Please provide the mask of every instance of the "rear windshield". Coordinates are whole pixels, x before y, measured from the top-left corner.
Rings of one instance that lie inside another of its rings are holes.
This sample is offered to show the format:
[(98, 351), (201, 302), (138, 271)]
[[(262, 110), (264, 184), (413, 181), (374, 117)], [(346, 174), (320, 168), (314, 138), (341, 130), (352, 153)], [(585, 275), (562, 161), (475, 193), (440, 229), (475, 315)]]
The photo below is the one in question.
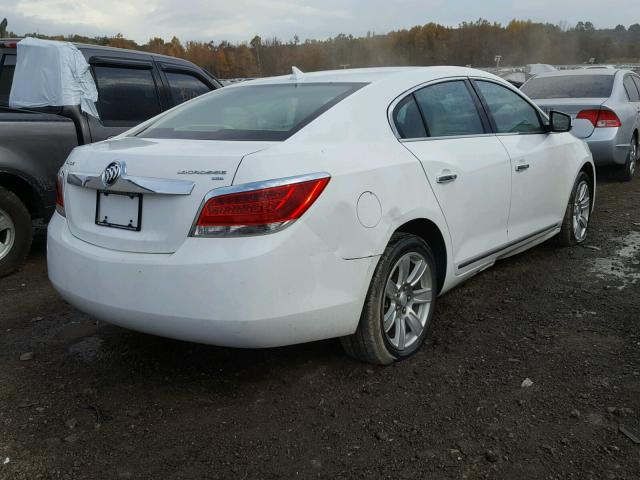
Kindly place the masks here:
[(534, 78), (525, 83), (521, 89), (526, 95), (533, 99), (574, 98), (607, 98), (611, 95), (614, 79), (614, 75), (568, 75), (564, 76), (557, 76)]
[(197, 139), (211, 140), (283, 141), (365, 84), (350, 83), (308, 83), (306, 84), (280, 84), (247, 86), (224, 88), (198, 98), (188, 103), (154, 122), (137, 136), (146, 138)]

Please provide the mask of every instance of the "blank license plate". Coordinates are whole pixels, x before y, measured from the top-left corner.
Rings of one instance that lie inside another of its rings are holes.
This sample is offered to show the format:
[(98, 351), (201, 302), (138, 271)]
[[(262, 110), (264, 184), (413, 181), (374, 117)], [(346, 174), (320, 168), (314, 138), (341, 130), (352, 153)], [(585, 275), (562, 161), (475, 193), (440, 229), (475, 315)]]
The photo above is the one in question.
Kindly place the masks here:
[(141, 229), (141, 218), (142, 198), (142, 194), (129, 194), (99, 191), (97, 193), (95, 224), (101, 226), (138, 231)]

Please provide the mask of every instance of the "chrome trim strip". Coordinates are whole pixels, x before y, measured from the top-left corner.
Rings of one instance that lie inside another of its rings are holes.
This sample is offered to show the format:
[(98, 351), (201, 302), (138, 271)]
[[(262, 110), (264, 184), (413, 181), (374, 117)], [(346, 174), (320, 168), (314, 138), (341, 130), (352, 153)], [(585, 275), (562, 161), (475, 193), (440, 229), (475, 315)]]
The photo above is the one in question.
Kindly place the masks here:
[(105, 185), (102, 180), (101, 175), (96, 176), (74, 173), (67, 174), (67, 183), (84, 188), (125, 193), (161, 194), (164, 195), (190, 195), (195, 187), (195, 183), (187, 180), (162, 179), (150, 177), (144, 177), (130, 176), (123, 174), (113, 185), (109, 186)]
[(535, 132), (514, 132), (496, 133), (495, 136), (498, 137), (523, 136), (521, 135), (547, 135), (551, 132), (543, 131), (539, 131)]
[(448, 136), (426, 137), (399, 139), (397, 140), (401, 143), (408, 143), (420, 141), (429, 141), (450, 140), (470, 138), (489, 137), (494, 137), (497, 135), (493, 133), (482, 133), (484, 134), (462, 135)]
[(205, 196), (198, 209), (189, 233), (189, 237), (204, 238), (220, 238), (238, 236), (252, 236), (263, 235), (283, 230), (295, 222), (295, 220), (284, 222), (274, 230), (251, 234), (235, 233), (216, 235), (196, 235), (196, 223), (206, 203), (212, 198), (225, 195), (269, 188), (298, 183), (325, 178), (329, 178), (332, 176), (327, 172), (318, 172), (314, 173), (268, 180), (221, 187), (209, 191)]
[(324, 172), (318, 172), (314, 173), (308, 174), (254, 182), (217, 188), (208, 192), (205, 196), (205, 202), (211, 198), (224, 195), (249, 191), (276, 187), (289, 184), (301, 183), (307, 181), (331, 177), (330, 173)]
[(481, 261), (491, 256), (506, 253), (511, 250), (516, 250), (528, 242), (534, 240), (538, 237), (542, 236), (560, 227), (560, 224), (556, 224), (537, 231), (529, 235), (508, 243), (504, 245), (460, 263), (457, 267), (458, 270), (463, 269), (473, 264)]

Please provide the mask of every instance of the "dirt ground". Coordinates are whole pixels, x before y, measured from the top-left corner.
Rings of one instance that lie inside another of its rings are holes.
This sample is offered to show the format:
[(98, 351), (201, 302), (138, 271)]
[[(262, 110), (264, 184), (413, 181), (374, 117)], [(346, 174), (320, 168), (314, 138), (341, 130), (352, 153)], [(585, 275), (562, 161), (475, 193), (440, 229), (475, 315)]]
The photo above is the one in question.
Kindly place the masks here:
[[(520, 479), (640, 479), (640, 446), (619, 430), (621, 425), (640, 432), (640, 182), (640, 177), (628, 185), (609, 179), (599, 180), (597, 206), (586, 245), (566, 250), (546, 244), (502, 262), (439, 299), (434, 330), (426, 346), (411, 359), (384, 369), (354, 362), (343, 354), (337, 340), (285, 348), (247, 351), (202, 346), (145, 335), (98, 322), (67, 305), (47, 281), (44, 237), (41, 233), (24, 270), (0, 281), (0, 479), (227, 479), (325, 478)], [(528, 389), (520, 385), (527, 377), (534, 382)]]

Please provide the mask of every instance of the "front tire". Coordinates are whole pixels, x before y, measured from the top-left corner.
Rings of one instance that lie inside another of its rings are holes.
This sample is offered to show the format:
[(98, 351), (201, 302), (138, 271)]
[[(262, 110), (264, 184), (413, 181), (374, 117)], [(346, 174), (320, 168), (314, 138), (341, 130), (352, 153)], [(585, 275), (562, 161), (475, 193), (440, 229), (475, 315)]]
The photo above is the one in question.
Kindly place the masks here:
[(20, 199), (12, 192), (0, 186), (0, 277), (6, 276), (14, 271), (21, 266), (30, 250), (33, 235), (32, 228), (31, 217), (27, 209)]
[(580, 172), (575, 182), (565, 213), (560, 233), (557, 238), (558, 242), (561, 246), (571, 246), (582, 243), (586, 240), (591, 211), (592, 186), (589, 178), (585, 172)]
[(347, 354), (361, 361), (382, 365), (387, 365), (410, 356), (416, 352), (423, 343), (430, 328), (436, 301), (437, 284), (436, 265), (432, 250), (424, 240), (414, 235), (406, 233), (396, 233), (392, 237), (376, 268), (367, 296), (358, 327), (354, 334), (340, 339)]

